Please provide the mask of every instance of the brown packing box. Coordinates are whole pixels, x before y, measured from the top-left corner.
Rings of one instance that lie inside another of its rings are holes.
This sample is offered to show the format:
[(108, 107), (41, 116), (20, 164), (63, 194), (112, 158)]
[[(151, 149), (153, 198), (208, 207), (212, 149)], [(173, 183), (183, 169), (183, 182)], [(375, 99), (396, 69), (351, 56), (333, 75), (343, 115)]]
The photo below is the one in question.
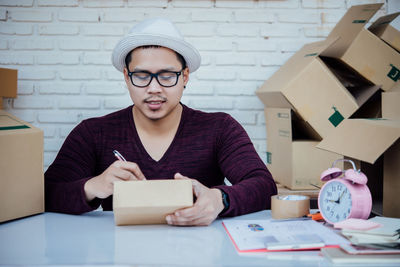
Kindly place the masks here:
[[(397, 82), (400, 78), (400, 53), (381, 39), (368, 29), (363, 28), (365, 25), (374, 14), (380, 9), (383, 4), (369, 4), (365, 5), (354, 6), (350, 8), (328, 36), (326, 40), (334, 40), (338, 39), (334, 44), (325, 51), (326, 56), (337, 58), (342, 60), (366, 78), (376, 85), (380, 85), (384, 91), (390, 90)], [(397, 36), (393, 38), (399, 38), (399, 33), (391, 32)]]
[(189, 180), (154, 180), (117, 182), (114, 184), (113, 205), (115, 224), (118, 225), (145, 224), (166, 224), (165, 216), (170, 214), (179, 209), (192, 206), (193, 204), (193, 197), (192, 182)]
[[(383, 215), (390, 217), (400, 217), (400, 206), (397, 201), (400, 190), (400, 181), (399, 177), (400, 169), (400, 120), (376, 119), (347, 119), (342, 123), (327, 137), (317, 145), (318, 148), (342, 154), (351, 158), (360, 160), (369, 164), (368, 169), (372, 169), (374, 173), (378, 173), (378, 177), (372, 177), (368, 175), (370, 179), (379, 179), (379, 181), (372, 181), (376, 184), (382, 184), (383, 179)], [(381, 162), (378, 159), (383, 154), (383, 171), (378, 170)], [(373, 199), (375, 203), (379, 199)], [(370, 188), (372, 192), (375, 188)], [(360, 170), (364, 171), (363, 166)]]
[(400, 12), (399, 12), (388, 15), (380, 17), (380, 18), (373, 23), (368, 29), (387, 43), (399, 52), (400, 52), (400, 33), (397, 29), (390, 25), (391, 22), (397, 18), (400, 13)]
[(400, 90), (399, 92), (395, 92), (389, 91), (391, 92), (383, 92), (382, 95), (382, 117), (388, 119), (400, 120)]
[(0, 89), (0, 97), (9, 98), (16, 98), (17, 94), (17, 70), (12, 69), (0, 68), (0, 82), (1, 80)]
[(357, 110), (366, 103), (368, 99), (378, 91), (379, 87), (375, 86), (346, 65), (338, 60), (331, 58), (324, 57), (326, 50), (335, 43), (335, 40), (326, 40), (305, 45), (301, 50), (296, 53), (256, 91), (257, 96), (259, 97), (266, 107), (274, 107), (279, 108), (284, 107), (293, 108), (295, 112), (315, 130), (318, 134), (322, 138), (329, 134), (343, 119), (348, 118)]
[(319, 142), (318, 137), (308, 125), (299, 118), (297, 118), (295, 113), (288, 108), (265, 108), (265, 116), (267, 132), (267, 159), (268, 167), (276, 181), (285, 186), (293, 190), (306, 189), (315, 189), (323, 185), (319, 176), (325, 169), (329, 168), (335, 160), (343, 157), (338, 154), (317, 149), (316, 146)]
[(43, 164), (43, 132), (39, 129), (9, 114), (4, 111), (0, 110), (0, 207), (0, 222), (44, 212), (44, 187)]

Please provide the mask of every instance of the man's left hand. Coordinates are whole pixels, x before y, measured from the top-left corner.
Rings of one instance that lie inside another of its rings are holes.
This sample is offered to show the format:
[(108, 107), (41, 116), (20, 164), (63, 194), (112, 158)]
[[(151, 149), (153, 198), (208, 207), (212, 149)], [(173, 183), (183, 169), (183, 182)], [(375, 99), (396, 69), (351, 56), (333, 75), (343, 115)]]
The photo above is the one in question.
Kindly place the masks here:
[(190, 179), (192, 182), (194, 194), (197, 199), (193, 206), (191, 207), (178, 210), (172, 214), (168, 215), (166, 218), (168, 224), (175, 225), (185, 226), (194, 225), (209, 225), (217, 218), (218, 214), (222, 211), (224, 207), (222, 201), (222, 192), (218, 189), (211, 189), (205, 186), (196, 180), (195, 179), (191, 179), (178, 173), (173, 177), (176, 179)]

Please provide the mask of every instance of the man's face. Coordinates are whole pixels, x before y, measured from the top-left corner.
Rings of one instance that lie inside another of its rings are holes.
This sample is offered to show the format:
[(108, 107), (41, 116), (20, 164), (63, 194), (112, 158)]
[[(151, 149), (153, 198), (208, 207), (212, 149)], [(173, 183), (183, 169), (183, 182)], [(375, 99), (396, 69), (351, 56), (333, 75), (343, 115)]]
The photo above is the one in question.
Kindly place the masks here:
[[(189, 73), (187, 67), (180, 75), (176, 76), (173, 72), (181, 72), (182, 66), (177, 57), (176, 53), (172, 50), (164, 47), (156, 48), (139, 48), (132, 51), (131, 57), (132, 59), (128, 66), (130, 72), (134, 72), (133, 80), (136, 85), (132, 84), (131, 78), (128, 75), (128, 70), (124, 68), (124, 76), (131, 98), (135, 105), (134, 109), (142, 114), (147, 118), (151, 120), (159, 120), (167, 116), (178, 107), (183, 91), (184, 87), (188, 81)], [(143, 82), (148, 77), (148, 73), (159, 73), (165, 71), (166, 75), (160, 75), (158, 80), (163, 84), (168, 85), (174, 84), (177, 77), (177, 82), (175, 86), (167, 87), (160, 85), (155, 76), (147, 86), (141, 87), (147, 83)]]

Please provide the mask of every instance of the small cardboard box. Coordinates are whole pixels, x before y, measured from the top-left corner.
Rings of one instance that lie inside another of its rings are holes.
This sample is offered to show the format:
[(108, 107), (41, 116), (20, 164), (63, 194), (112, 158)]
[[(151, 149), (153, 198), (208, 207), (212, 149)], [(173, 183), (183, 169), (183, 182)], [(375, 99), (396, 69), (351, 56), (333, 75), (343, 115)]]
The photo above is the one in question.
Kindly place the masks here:
[[(317, 147), (325, 150), (335, 152), (373, 165), (367, 168), (374, 169), (373, 173), (383, 173), (381, 177), (369, 177), (369, 179), (380, 179), (380, 181), (372, 181), (376, 184), (383, 183), (383, 215), (390, 217), (400, 217), (400, 206), (397, 201), (400, 190), (400, 181), (399, 177), (400, 169), (400, 120), (376, 119), (346, 119), (327, 137), (320, 142)], [(383, 171), (375, 170), (379, 168), (378, 159), (383, 154)], [(379, 200), (373, 199), (374, 202)], [(363, 172), (363, 167), (360, 168)]]
[(273, 107), (277, 108), (286, 107), (291, 108), (319, 134), (320, 138), (327, 136), (343, 119), (348, 118), (357, 110), (368, 101), (368, 99), (378, 91), (379, 87), (375, 86), (346, 65), (340, 61), (333, 58), (324, 57), (325, 51), (334, 44), (335, 40), (326, 40), (305, 45), (302, 49), (295, 54), (256, 91), (257, 96), (259, 97), (266, 107)]
[(400, 92), (393, 92), (389, 91), (391, 92), (383, 92), (382, 95), (382, 118), (398, 120), (400, 120)]
[(39, 213), (44, 212), (44, 185), (43, 162), (43, 131), (9, 114), (4, 111), (0, 110), (0, 209), (0, 222), (6, 221)]
[(166, 224), (166, 216), (181, 208), (189, 207), (193, 205), (193, 197), (192, 182), (189, 180), (172, 180), (156, 180), (134, 181), (121, 181), (114, 184), (113, 204), (114, 216), (116, 225), (147, 224)]
[(267, 133), (267, 161), (269, 170), (276, 181), (285, 186), (293, 190), (306, 189), (315, 189), (322, 186), (322, 182), (319, 177), (323, 171), (331, 166), (334, 161), (343, 157), (341, 155), (316, 148), (319, 141), (317, 136), (309, 126), (303, 121), (289, 108), (265, 108), (265, 113)]
[[(375, 13), (380, 9), (383, 4), (368, 4), (366, 5), (360, 5), (351, 7), (342, 18), (328, 36), (327, 39), (338, 40), (324, 53), (330, 57), (334, 57), (342, 60), (367, 79), (376, 85), (380, 85), (384, 91), (390, 90), (400, 78), (400, 53), (377, 36), (369, 29), (365, 29), (364, 26)], [(393, 32), (395, 39), (400, 38), (399, 32)], [(385, 21), (389, 17), (385, 16), (382, 20)]]
[(0, 109), (3, 109), (3, 98), (16, 98), (17, 94), (17, 70), (12, 69), (0, 68), (0, 82), (1, 80), (0, 89)]
[(390, 25), (391, 22), (397, 18), (400, 13), (400, 12), (399, 12), (388, 15), (380, 17), (380, 18), (373, 23), (368, 29), (377, 36), (379, 37), (399, 52), (400, 52), (400, 33), (397, 29)]

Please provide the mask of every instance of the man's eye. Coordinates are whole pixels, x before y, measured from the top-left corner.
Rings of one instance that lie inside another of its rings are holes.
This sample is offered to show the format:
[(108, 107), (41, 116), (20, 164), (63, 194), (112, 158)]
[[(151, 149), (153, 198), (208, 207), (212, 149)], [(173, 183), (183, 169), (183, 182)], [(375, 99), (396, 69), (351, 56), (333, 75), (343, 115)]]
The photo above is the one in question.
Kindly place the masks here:
[(160, 79), (167, 80), (174, 78), (175, 74), (173, 73), (165, 72), (167, 73), (160, 73), (159, 76)]
[(144, 79), (142, 80), (147, 79), (151, 76), (147, 73), (135, 73), (134, 72), (133, 77), (139, 79)]

